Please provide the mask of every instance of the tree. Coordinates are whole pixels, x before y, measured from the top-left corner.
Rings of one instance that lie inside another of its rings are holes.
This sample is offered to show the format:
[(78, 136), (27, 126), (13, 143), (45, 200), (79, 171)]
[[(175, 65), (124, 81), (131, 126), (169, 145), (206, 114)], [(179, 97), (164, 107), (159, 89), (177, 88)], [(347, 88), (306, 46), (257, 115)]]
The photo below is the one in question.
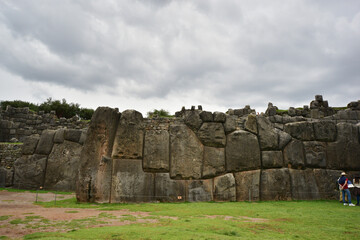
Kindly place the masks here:
[(158, 109), (154, 109), (151, 113), (151, 111), (147, 112), (147, 116), (148, 118), (161, 117), (172, 117), (174, 116), (170, 115), (168, 111), (163, 109), (157, 110)]

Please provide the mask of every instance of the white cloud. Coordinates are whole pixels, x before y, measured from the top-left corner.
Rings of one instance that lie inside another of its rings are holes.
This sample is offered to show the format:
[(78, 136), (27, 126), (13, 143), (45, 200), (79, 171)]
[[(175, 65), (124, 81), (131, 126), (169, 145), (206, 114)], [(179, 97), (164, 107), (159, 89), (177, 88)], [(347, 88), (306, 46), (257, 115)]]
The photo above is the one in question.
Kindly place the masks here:
[[(332, 106), (341, 106), (359, 98), (360, 87), (359, 82), (360, 71), (358, 58), (360, 50), (360, 5), (358, 1), (284, 1), (276, 0), (271, 2), (258, 0), (240, 1), (231, 0), (171, 1), (61, 1), (9, 1), (5, 0), (0, 3), (0, 66), (3, 76), (20, 81), (30, 89), (19, 96), (19, 91), (0, 90), (0, 98), (8, 100), (23, 98), (34, 99), (31, 94), (39, 91), (38, 98), (66, 99), (70, 102), (77, 102), (84, 106), (106, 105), (121, 108), (136, 108), (144, 113), (155, 108), (166, 108), (172, 112), (180, 110), (182, 106), (203, 105), (204, 109), (225, 111), (229, 108), (240, 108), (248, 104), (260, 111), (264, 111), (269, 101), (283, 108), (308, 104), (316, 94), (323, 94)], [(13, 89), (12, 81), (2, 78), (8, 88)]]

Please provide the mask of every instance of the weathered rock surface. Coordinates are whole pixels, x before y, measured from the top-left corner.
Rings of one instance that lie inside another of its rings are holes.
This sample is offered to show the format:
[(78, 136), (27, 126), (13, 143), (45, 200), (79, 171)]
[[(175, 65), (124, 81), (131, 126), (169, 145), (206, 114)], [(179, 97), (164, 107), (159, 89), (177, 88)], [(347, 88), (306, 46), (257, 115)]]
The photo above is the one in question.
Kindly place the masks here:
[(25, 155), (30, 155), (34, 154), (36, 148), (40, 138), (38, 135), (33, 135), (25, 138), (22, 148), (22, 154)]
[(63, 143), (65, 139), (64, 137), (65, 129), (63, 128), (59, 129), (58, 129), (55, 134), (54, 137), (54, 138), (53, 142), (56, 143)]
[(154, 190), (154, 174), (144, 172), (142, 168), (142, 161), (133, 159), (114, 159), (113, 162), (112, 185), (111, 190), (111, 203), (130, 202), (145, 202), (154, 201), (155, 197)]
[(303, 142), (302, 142), (298, 140), (294, 139), (286, 146), (283, 153), (284, 155), (284, 164), (290, 168), (303, 168), (305, 163), (304, 150)]
[(292, 123), (289, 123), (285, 124), (284, 129), (284, 131), (288, 133), (293, 137), (299, 140), (306, 141), (311, 141), (315, 140), (315, 137), (313, 125), (311, 122), (296, 122)]
[(170, 177), (174, 179), (201, 179), (203, 157), (204, 147), (193, 131), (186, 126), (187, 125), (179, 124), (177, 125), (170, 125), (170, 143), (171, 147), (170, 164)]
[(80, 139), (82, 132), (81, 130), (75, 129), (65, 129), (64, 132), (64, 139), (70, 141), (78, 143)]
[(162, 130), (149, 130), (145, 132), (144, 154), (143, 163), (143, 167), (145, 171), (156, 172), (169, 172), (169, 132)]
[(283, 155), (281, 151), (262, 151), (262, 167), (265, 168), (279, 168), (283, 167)]
[(77, 179), (78, 171), (80, 163), (80, 155), (82, 148), (81, 144), (68, 141), (65, 141), (61, 144), (54, 144), (52, 151), (48, 158), (46, 172), (44, 187), (47, 189), (63, 191), (75, 191), (76, 189), (75, 183)]
[(320, 199), (319, 189), (318, 189), (316, 180), (312, 169), (301, 170), (289, 169), (290, 173), (291, 181), (292, 199), (295, 200), (315, 200)]
[(321, 199), (339, 199), (339, 188), (337, 183), (337, 179), (339, 178), (342, 171), (338, 170), (313, 169), (314, 175), (317, 185), (319, 193)]
[(87, 139), (83, 146), (80, 159), (79, 175), (77, 185), (77, 199), (81, 202), (109, 202), (110, 198), (112, 163), (111, 157), (115, 135), (120, 116), (118, 110), (105, 107), (99, 107), (94, 113), (87, 134)]
[(14, 187), (21, 189), (38, 189), (44, 185), (44, 178), (47, 156), (45, 155), (33, 154), (35, 155), (24, 155), (20, 158), (15, 161), (14, 166), (15, 171), (14, 174)]
[(212, 201), (213, 199), (213, 191), (212, 189), (213, 181), (212, 179), (210, 180), (197, 180), (189, 181), (188, 184), (188, 190), (187, 201), (191, 202), (204, 201)]
[(224, 124), (224, 129), (226, 134), (230, 133), (236, 130), (236, 117), (231, 115), (227, 115), (226, 118), (226, 120)]
[(53, 130), (44, 130), (37, 145), (37, 147), (35, 151), (36, 154), (41, 154), (46, 155), (50, 154), (51, 151), (54, 143), (53, 144), (53, 140), (55, 133), (55, 131)]
[(211, 122), (204, 122), (201, 127), (197, 133), (199, 138), (203, 144), (203, 145), (211, 147), (225, 147), (226, 142), (226, 138), (224, 129), (222, 124), (221, 123)]
[(207, 111), (203, 111), (200, 113), (200, 117), (203, 122), (213, 122), (214, 118), (213, 120), (213, 116), (212, 112)]
[(225, 172), (225, 152), (224, 148), (223, 148), (204, 147), (204, 159), (202, 175), (203, 178), (207, 178), (214, 177), (221, 174)]
[(112, 155), (112, 158), (116, 158), (121, 159), (119, 158), (130, 159), (141, 159), (142, 157), (144, 136), (144, 128), (142, 122), (143, 118), (141, 113), (134, 110), (127, 110), (122, 112), (120, 120), (117, 129), (114, 144)]
[(312, 141), (308, 141), (310, 142), (304, 142), (304, 148), (305, 152), (306, 164), (307, 167), (320, 168), (326, 168), (326, 143), (322, 142)]
[(336, 125), (334, 122), (330, 121), (319, 121), (313, 123), (314, 131), (315, 135), (315, 139), (318, 141), (331, 142), (336, 140), (336, 134), (337, 132)]
[(228, 135), (227, 136), (227, 144), (225, 149), (226, 159), (226, 170), (229, 172), (234, 172), (239, 171), (250, 170), (260, 168), (261, 163), (260, 162), (260, 150), (258, 141), (257, 136), (249, 132), (241, 130), (238, 130)]
[(285, 147), (292, 139), (291, 135), (285, 132), (278, 129), (276, 129), (274, 130), (278, 133), (279, 139), (279, 149), (282, 150), (285, 148)]
[(169, 173), (156, 173), (155, 176), (155, 199), (156, 201), (167, 202), (182, 202), (186, 200), (186, 180), (172, 180), (170, 177)]
[(264, 200), (290, 200), (291, 198), (290, 178), (289, 171), (286, 167), (281, 169), (267, 169), (262, 171), (261, 176), (261, 199)]
[(252, 170), (254, 171), (250, 171), (240, 172), (234, 173), (236, 184), (236, 200), (239, 201), (256, 201), (260, 200), (260, 175), (261, 171), (259, 170)]
[(224, 175), (220, 176), (214, 178), (214, 191), (213, 195), (214, 197), (214, 201), (236, 201), (236, 188), (234, 175), (231, 173), (229, 173)]
[(252, 133), (256, 134), (258, 133), (257, 126), (256, 115), (253, 114), (249, 114), (247, 117), (247, 118), (245, 122), (245, 129), (251, 132)]
[(271, 122), (266, 118), (262, 116), (257, 116), (258, 136), (259, 136), (260, 146), (261, 150), (278, 150), (279, 148), (279, 138), (277, 133)]
[(224, 123), (226, 120), (226, 114), (221, 112), (214, 112), (213, 114), (214, 122)]
[(185, 124), (191, 129), (196, 132), (201, 126), (202, 124), (202, 122), (199, 111), (186, 111), (185, 113), (184, 120)]

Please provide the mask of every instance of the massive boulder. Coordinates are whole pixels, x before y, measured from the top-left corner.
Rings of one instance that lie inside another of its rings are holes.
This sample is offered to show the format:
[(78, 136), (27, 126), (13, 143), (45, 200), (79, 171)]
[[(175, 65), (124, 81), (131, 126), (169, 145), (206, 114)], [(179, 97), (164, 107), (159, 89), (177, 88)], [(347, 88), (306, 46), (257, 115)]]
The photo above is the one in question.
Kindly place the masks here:
[(263, 170), (261, 174), (261, 187), (260, 185), (261, 193), (261, 200), (291, 200), (291, 188), (289, 170), (290, 169), (284, 168), (280, 169), (271, 169)]
[(278, 150), (279, 148), (279, 138), (277, 133), (273, 125), (266, 117), (262, 116), (257, 116), (258, 135), (259, 137), (260, 146), (261, 150)]
[(76, 182), (78, 176), (77, 176), (80, 163), (80, 154), (83, 146), (78, 143), (71, 142), (66, 140), (61, 144), (54, 144), (52, 151), (49, 156), (47, 162), (45, 182), (44, 185), (45, 189), (57, 190), (64, 191), (75, 191), (76, 187), (74, 183)]
[(311, 122), (295, 122), (293, 123), (289, 123), (285, 124), (284, 131), (288, 133), (293, 137), (299, 140), (306, 141), (311, 141), (315, 140), (315, 137), (313, 125)]
[(24, 141), (22, 148), (22, 154), (25, 155), (30, 155), (34, 154), (36, 148), (40, 138), (38, 135), (33, 135), (25, 138)]
[(245, 124), (245, 129), (255, 134), (259, 133), (258, 132), (257, 127), (256, 115), (252, 114), (250, 114), (247, 116), (244, 126)]
[(262, 151), (262, 168), (279, 168), (283, 167), (283, 155), (281, 151)]
[(133, 159), (114, 159), (113, 164), (111, 194), (111, 203), (130, 202), (147, 202), (154, 201), (154, 174), (144, 172), (142, 168), (142, 161)]
[(313, 141), (303, 142), (305, 151), (306, 165), (307, 167), (318, 168), (326, 168), (326, 143), (322, 142)]
[(214, 201), (236, 201), (236, 188), (234, 175), (231, 173), (229, 173), (224, 175), (220, 176), (214, 178), (214, 191), (213, 195), (214, 197)]
[(15, 171), (14, 174), (14, 187), (21, 189), (38, 189), (44, 186), (45, 169), (46, 167), (47, 156), (45, 155), (33, 154), (35, 155), (24, 155), (15, 161), (14, 166)]
[(53, 139), (56, 131), (54, 130), (44, 130), (37, 145), (37, 147), (35, 151), (36, 154), (41, 154), (46, 155), (50, 154), (51, 151), (54, 143), (53, 144)]
[(165, 202), (182, 202), (186, 200), (186, 180), (175, 180), (171, 179), (169, 173), (156, 173), (155, 176), (155, 199), (156, 201)]
[(291, 191), (292, 199), (295, 200), (315, 200), (320, 199), (320, 196), (319, 191), (315, 177), (312, 169), (300, 170), (290, 169), (291, 185)]
[(187, 197), (187, 201), (191, 202), (206, 201), (212, 201), (213, 199), (213, 192), (212, 188), (213, 184), (213, 179), (208, 179), (210, 180), (197, 180), (189, 181), (188, 183), (187, 190), (188, 188)]
[(355, 170), (360, 170), (360, 153), (359, 132), (357, 126), (349, 123), (337, 123), (337, 138), (336, 142), (327, 143), (327, 168), (332, 169)]
[(112, 163), (111, 155), (113, 150), (114, 139), (120, 116), (118, 110), (105, 107), (99, 107), (93, 114), (87, 134), (87, 139), (83, 146), (80, 159), (79, 175), (77, 185), (77, 199), (81, 202), (109, 202), (110, 198)]
[(164, 130), (147, 130), (145, 133), (144, 154), (143, 163), (143, 167), (145, 171), (156, 172), (169, 172), (169, 132)]
[(224, 128), (222, 124), (221, 123), (211, 122), (204, 122), (201, 127), (197, 133), (199, 138), (203, 144), (203, 145), (211, 147), (225, 147), (226, 142), (226, 138)]
[(259, 201), (260, 199), (260, 175), (261, 171), (259, 170), (252, 170), (254, 171), (250, 171), (240, 172), (234, 173), (236, 184), (236, 200), (239, 201)]
[(225, 153), (224, 148), (223, 148), (204, 147), (204, 157), (202, 174), (202, 178), (207, 178), (214, 177), (221, 174), (225, 172)]
[(193, 131), (183, 124), (174, 124), (170, 126), (170, 145), (171, 149), (170, 162), (170, 177), (174, 179), (201, 179), (204, 147)]
[(305, 163), (304, 153), (304, 149), (303, 142), (302, 142), (298, 140), (294, 139), (286, 146), (283, 153), (284, 155), (284, 165), (289, 167), (290, 168), (303, 168)]
[(336, 124), (332, 121), (327, 121), (321, 120), (323, 121), (318, 121), (313, 123), (315, 138), (317, 141), (332, 142), (336, 140), (336, 132), (337, 134)]
[(191, 129), (196, 132), (201, 126), (202, 124), (202, 122), (199, 111), (192, 110), (190, 111), (186, 111), (184, 117), (184, 121), (187, 126)]
[(257, 136), (249, 132), (241, 130), (238, 130), (228, 135), (227, 136), (227, 144), (225, 149), (226, 159), (226, 169), (228, 172), (232, 172), (250, 170), (260, 168), (261, 165), (260, 160), (260, 150), (258, 141)]
[(116, 132), (112, 155), (112, 159), (113, 158), (121, 159), (119, 158), (128, 159), (141, 159), (143, 151), (144, 131), (144, 127), (142, 122), (143, 118), (141, 113), (134, 110), (127, 110), (122, 112), (121, 116)]

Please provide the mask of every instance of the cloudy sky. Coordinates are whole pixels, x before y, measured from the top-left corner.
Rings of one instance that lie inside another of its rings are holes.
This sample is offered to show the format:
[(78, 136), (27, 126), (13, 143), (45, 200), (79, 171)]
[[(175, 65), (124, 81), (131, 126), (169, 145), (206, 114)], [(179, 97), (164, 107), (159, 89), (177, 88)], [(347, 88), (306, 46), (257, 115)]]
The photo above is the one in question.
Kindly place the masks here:
[(246, 104), (259, 111), (265, 111), (268, 101), (283, 109), (308, 105), (316, 94), (322, 94), (331, 106), (343, 106), (352, 101), (360, 99), (360, 0), (354, 0), (240, 0), (108, 0), (100, 1), (78, 0), (15, 0), (0, 0), (0, 100), (19, 100), (41, 103), (50, 97), (54, 99), (65, 99), (69, 102), (79, 103), (83, 107), (96, 108), (100, 106), (118, 107), (120, 111), (127, 109), (135, 109), (143, 113), (155, 109), (165, 109), (173, 113), (184, 107), (202, 105), (204, 110), (225, 112), (230, 108), (243, 108)]

